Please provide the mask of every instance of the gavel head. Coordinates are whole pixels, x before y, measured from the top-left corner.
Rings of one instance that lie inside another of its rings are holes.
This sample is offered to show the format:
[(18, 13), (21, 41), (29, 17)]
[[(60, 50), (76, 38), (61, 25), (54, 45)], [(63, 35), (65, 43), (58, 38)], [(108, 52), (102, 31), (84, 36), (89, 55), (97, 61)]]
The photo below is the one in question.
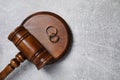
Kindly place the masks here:
[(24, 27), (19, 27), (15, 29), (15, 31), (10, 34), (8, 38), (10, 39), (8, 40), (11, 40), (22, 53), (28, 60), (35, 64), (38, 69), (39, 69), (47, 63), (53, 58), (48, 52), (41, 44), (32, 34), (31, 36), (31, 32), (30, 34)]
[(10, 34), (8, 38), (12, 41), (15, 45), (26, 58), (34, 64), (35, 64), (38, 69), (42, 68), (45, 65), (53, 62), (58, 60), (63, 55), (64, 55), (69, 46), (71, 38), (70, 38), (71, 36), (70, 29), (69, 29), (67, 24), (66, 23), (62, 18), (57, 15), (53, 13), (47, 12), (40, 12), (32, 15), (25, 19), (22, 24), (18, 27)]

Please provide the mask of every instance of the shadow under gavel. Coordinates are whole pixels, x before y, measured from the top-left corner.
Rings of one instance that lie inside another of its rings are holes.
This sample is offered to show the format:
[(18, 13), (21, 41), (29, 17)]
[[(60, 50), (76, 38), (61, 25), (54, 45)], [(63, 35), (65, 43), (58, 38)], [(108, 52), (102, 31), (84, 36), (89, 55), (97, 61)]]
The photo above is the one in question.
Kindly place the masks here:
[(4, 80), (16, 67), (19, 67), (20, 63), (24, 62), (26, 59), (33, 63), (39, 69), (48, 64), (52, 63), (56, 61), (65, 53), (69, 46), (71, 33), (70, 34), (70, 30), (68, 26), (64, 20), (62, 18), (55, 14), (50, 12), (39, 12), (30, 16), (24, 20), (22, 24), (18, 27), (9, 35), (8, 39), (14, 43), (15, 45), (20, 51), (16, 56), (15, 58), (10, 61), (10, 65), (9, 63), (5, 68), (0, 74), (0, 80)]

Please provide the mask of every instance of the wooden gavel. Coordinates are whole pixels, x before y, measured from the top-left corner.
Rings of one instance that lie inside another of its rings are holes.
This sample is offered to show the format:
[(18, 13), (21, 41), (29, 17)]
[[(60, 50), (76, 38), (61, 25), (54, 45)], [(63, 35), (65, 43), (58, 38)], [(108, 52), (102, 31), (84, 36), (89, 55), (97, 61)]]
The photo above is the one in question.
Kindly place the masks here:
[(9, 35), (8, 39), (14, 43), (15, 45), (20, 51), (16, 56), (15, 58), (10, 61), (10, 65), (9, 63), (4, 70), (0, 73), (0, 80), (4, 80), (14, 69), (20, 65), (20, 63), (25, 61), (26, 59), (33, 63), (39, 69), (46, 65), (54, 62), (61, 58), (61, 56), (65, 54), (67, 50), (70, 45), (71, 35), (70, 29), (69, 28), (65, 21), (59, 16), (53, 13), (49, 12), (40, 12), (33, 14), (25, 19), (22, 24), (18, 27)]

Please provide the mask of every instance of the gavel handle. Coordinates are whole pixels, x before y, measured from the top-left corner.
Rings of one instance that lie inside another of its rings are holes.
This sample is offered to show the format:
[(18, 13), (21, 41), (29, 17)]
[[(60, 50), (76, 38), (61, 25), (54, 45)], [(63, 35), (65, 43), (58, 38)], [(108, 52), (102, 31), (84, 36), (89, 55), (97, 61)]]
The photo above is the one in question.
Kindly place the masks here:
[(8, 64), (4, 70), (0, 73), (0, 80), (4, 80), (12, 71), (20, 65), (20, 63), (24, 62), (26, 58), (25, 57), (22, 53), (21, 55), (21, 52), (19, 52), (14, 59), (11, 60), (10, 64)]

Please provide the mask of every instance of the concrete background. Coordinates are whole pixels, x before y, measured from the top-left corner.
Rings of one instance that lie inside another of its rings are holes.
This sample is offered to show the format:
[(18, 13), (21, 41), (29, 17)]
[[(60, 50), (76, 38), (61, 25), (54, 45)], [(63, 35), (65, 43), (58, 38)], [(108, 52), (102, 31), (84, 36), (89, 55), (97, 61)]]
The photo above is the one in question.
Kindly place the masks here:
[(26, 17), (33, 13), (40, 11), (50, 11), (60, 15), (60, 16), (64, 18), (69, 25), (72, 31), (74, 39), (72, 49), (67, 57), (63, 60), (59, 61), (60, 62), (45, 67), (38, 71), (34, 65), (27, 61), (26, 61), (17, 69), (11, 74), (10, 74), (6, 80), (120, 80), (120, 0), (0, 0), (0, 71), (3, 69), (16, 54), (18, 51), (16, 48), (7, 38), (10, 32), (14, 30)]

